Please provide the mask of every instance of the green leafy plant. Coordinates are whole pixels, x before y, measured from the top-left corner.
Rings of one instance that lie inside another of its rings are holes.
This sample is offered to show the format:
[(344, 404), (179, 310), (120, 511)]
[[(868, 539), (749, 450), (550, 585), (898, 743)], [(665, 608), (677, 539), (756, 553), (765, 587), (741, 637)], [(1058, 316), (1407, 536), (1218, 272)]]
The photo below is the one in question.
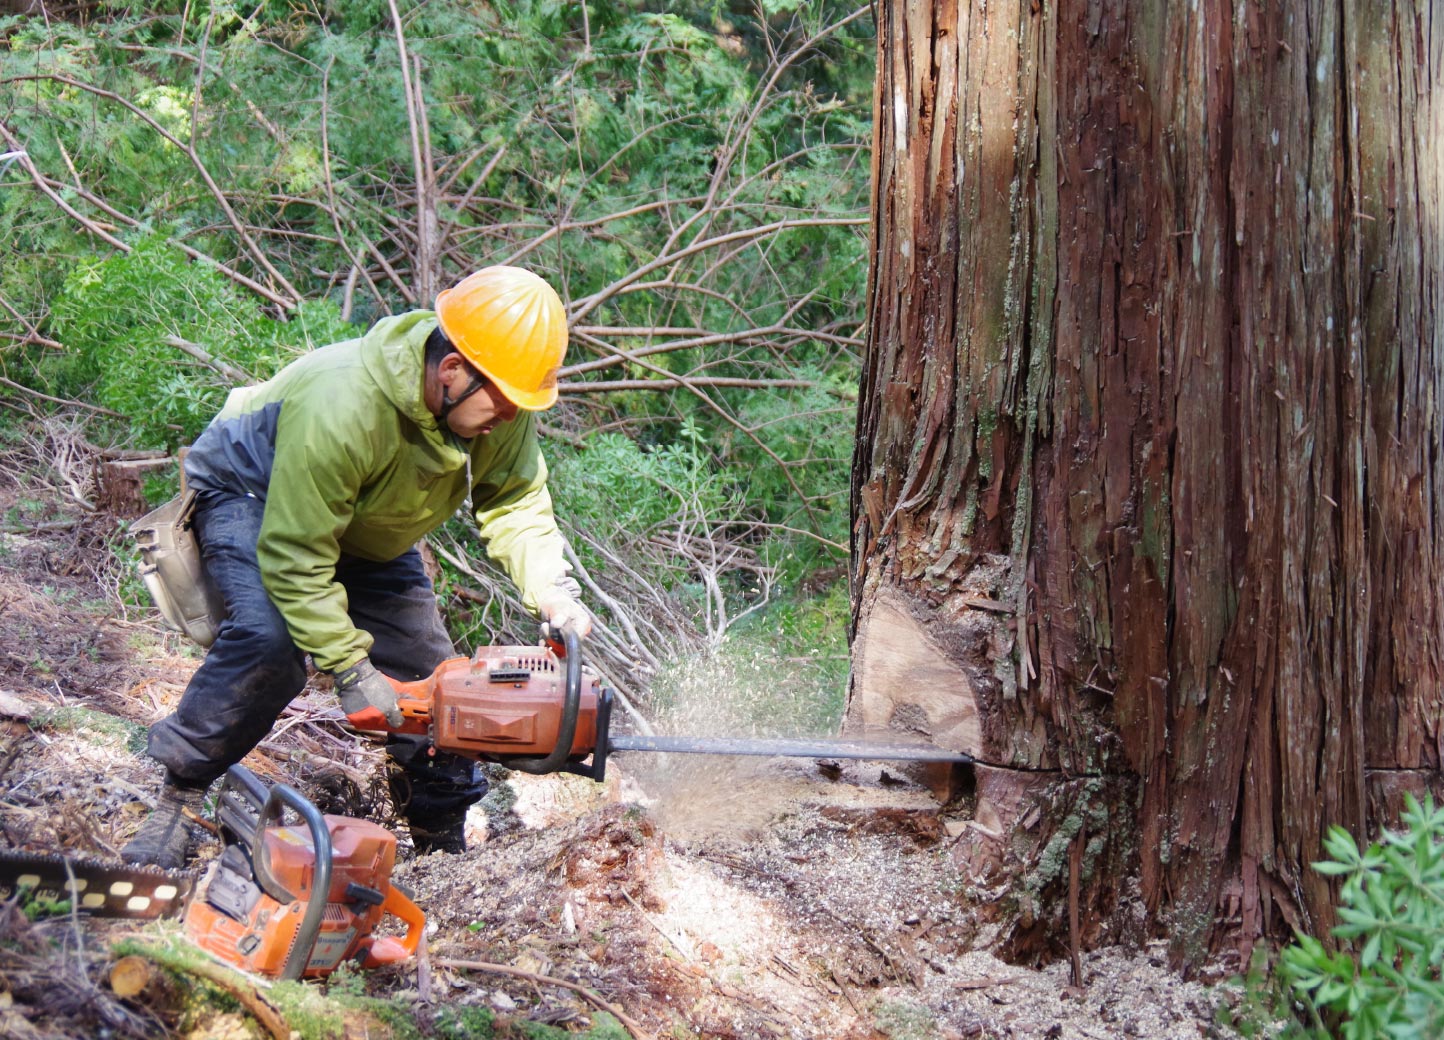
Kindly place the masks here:
[(293, 319), (284, 323), (264, 316), (214, 269), (189, 261), (161, 236), (149, 236), (128, 253), (76, 265), (52, 307), (53, 327), (73, 351), (43, 366), (60, 391), (84, 395), (92, 390), (96, 402), (125, 416), (131, 441), (141, 446), (173, 446), (191, 441), (221, 406), (233, 383), (264, 379), (305, 349), (354, 335), (357, 330), (341, 320), (335, 306), (326, 301), (302, 303)]
[(1270, 949), (1265, 943), (1254, 947), (1246, 971), (1229, 979), (1218, 987), (1219, 1001), (1215, 1008), (1214, 1023), (1221, 1028), (1244, 1038), (1266, 1037), (1275, 1040), (1297, 1040), (1308, 1035), (1292, 1014), (1288, 983), (1273, 967), (1270, 961)]
[(911, 1001), (879, 1001), (872, 1009), (874, 1023), (878, 1031), (891, 1040), (933, 1040), (940, 1035), (933, 1014), (922, 1006)]
[(1331, 933), (1341, 942), (1338, 951), (1330, 951), (1319, 939), (1304, 935), (1282, 953), (1282, 970), (1320, 1038), (1337, 1035), (1347, 1040), (1433, 1040), (1444, 1033), (1444, 816), (1428, 796), (1423, 804), (1406, 794), (1400, 832), (1384, 831), (1380, 841), (1361, 850), (1349, 832), (1332, 826), (1323, 844), (1330, 858), (1313, 865), (1322, 874), (1343, 878), (1338, 915), (1341, 922)]
[(29, 921), (36, 921), (71, 914), (72, 902), (68, 899), (54, 899), (44, 895), (37, 894), (34, 889), (27, 887), (20, 887), (18, 894), (21, 910)]

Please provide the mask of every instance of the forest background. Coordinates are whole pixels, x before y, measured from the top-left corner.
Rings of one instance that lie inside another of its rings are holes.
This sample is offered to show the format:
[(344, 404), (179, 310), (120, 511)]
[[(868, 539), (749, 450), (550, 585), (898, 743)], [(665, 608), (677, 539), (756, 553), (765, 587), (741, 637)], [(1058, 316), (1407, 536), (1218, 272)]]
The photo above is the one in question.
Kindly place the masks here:
[[(847, 671), (846, 499), (862, 338), (874, 40), (870, 8), (829, 2), (643, 2), (591, 5), (535, 0), (486, 4), (377, 2), (85, 3), (0, 17), (0, 253), (0, 436), (51, 460), (158, 458), (144, 485), (152, 505), (175, 493), (174, 452), (196, 436), (233, 387), (264, 379), (302, 352), (362, 333), (379, 316), (428, 305), (437, 290), (486, 263), (524, 264), (552, 281), (568, 304), (573, 336), (560, 407), (544, 417), (554, 499), (598, 625), (591, 654), (626, 700), (658, 712), (716, 681), (693, 663), (712, 656), (735, 684), (754, 676), (770, 693), (749, 703), (750, 724), (830, 728), (841, 715)], [(535, 638), (532, 626), (459, 517), (434, 538), (442, 596), (458, 646)], [(115, 580), (122, 603), (148, 609), (141, 585), (121, 566)]]

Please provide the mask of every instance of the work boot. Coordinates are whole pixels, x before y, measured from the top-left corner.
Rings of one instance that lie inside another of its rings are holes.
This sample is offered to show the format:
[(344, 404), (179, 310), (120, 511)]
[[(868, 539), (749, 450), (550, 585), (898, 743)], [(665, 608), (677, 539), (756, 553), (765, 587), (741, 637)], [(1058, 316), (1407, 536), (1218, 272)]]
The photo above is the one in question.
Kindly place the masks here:
[(453, 814), (422, 820), (414, 818), (407, 819), (415, 854), (421, 856), (437, 852), (451, 854), (459, 854), (466, 851), (465, 828), (465, 814), (458, 815)]
[(167, 781), (163, 786), (155, 808), (136, 834), (121, 850), (121, 856), (126, 862), (139, 865), (150, 865), (169, 870), (181, 869), (185, 864), (194, 835), (193, 825), (185, 818), (186, 810), (199, 817), (204, 807), (205, 788), (184, 788)]

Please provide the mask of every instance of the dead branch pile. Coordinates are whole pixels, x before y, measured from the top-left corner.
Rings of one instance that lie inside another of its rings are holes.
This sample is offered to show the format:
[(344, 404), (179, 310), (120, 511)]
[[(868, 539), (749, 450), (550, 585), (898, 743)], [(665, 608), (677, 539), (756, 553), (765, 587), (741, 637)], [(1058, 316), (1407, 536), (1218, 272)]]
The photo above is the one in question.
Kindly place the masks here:
[(154, 1037), (164, 1025), (150, 1013), (131, 1009), (95, 981), (106, 960), (87, 950), (78, 921), (61, 919), (40, 924), (32, 923), (14, 901), (0, 903), (0, 1034), (17, 1040), (45, 1037), (49, 1040), (87, 1040), (104, 1034), (118, 1039)]

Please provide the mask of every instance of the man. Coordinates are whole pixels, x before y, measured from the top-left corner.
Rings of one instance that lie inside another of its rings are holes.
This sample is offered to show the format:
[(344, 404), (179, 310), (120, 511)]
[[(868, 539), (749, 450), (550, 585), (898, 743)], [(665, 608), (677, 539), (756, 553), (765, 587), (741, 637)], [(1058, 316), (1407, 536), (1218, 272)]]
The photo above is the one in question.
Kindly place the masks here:
[[(454, 653), (415, 543), (452, 516), (469, 494), (485, 549), (517, 584), (526, 606), (555, 627), (586, 636), (591, 622), (577, 595), (552, 511), (535, 416), (555, 403), (557, 374), (568, 341), (565, 314), (559, 297), (543, 279), (515, 267), (481, 269), (437, 296), (436, 309), (382, 319), (365, 336), (311, 352), (260, 385), (236, 390), (187, 455), (184, 475), (199, 497), (194, 531), (226, 612), (215, 642), (172, 714), (151, 726), (147, 751), (167, 768), (159, 804), (121, 855), (130, 862), (174, 868), (184, 865), (191, 835), (184, 811), (199, 811), (207, 787), (257, 745), (306, 682), (305, 655), (331, 676), (347, 715), (373, 707), (399, 725), (398, 698), (382, 672), (403, 680), (421, 679)], [(470, 760), (430, 752), (423, 738), (389, 737), (391, 791), (418, 853), (463, 851), (465, 810), (486, 792), (485, 780)]]

